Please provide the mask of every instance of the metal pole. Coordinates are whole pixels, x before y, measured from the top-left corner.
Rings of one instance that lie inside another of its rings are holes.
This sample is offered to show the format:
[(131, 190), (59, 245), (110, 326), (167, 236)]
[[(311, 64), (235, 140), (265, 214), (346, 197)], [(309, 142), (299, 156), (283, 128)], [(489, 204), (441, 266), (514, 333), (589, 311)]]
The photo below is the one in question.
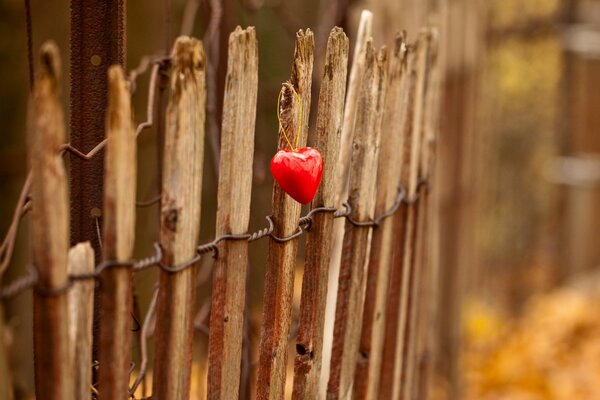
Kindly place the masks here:
[[(125, 0), (71, 0), (70, 75), (70, 143), (84, 154), (104, 139), (107, 101), (107, 70), (110, 65), (117, 64), (125, 65), (126, 35), (125, 22), (126, 11)], [(76, 157), (70, 157), (70, 231), (71, 245), (88, 240), (92, 245), (97, 261), (102, 253), (99, 235), (102, 212), (104, 151), (101, 151), (97, 156), (89, 160), (83, 160)], [(94, 311), (94, 336), (93, 356), (96, 361), (99, 326), (98, 293), (96, 293)]]

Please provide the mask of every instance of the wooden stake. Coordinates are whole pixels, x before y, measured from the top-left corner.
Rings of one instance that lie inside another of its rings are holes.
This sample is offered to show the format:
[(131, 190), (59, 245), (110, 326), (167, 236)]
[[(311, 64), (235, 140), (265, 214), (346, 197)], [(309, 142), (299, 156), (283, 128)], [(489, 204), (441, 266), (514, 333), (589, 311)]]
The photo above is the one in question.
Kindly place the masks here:
[[(399, 322), (398, 326), (394, 361), (393, 376), (391, 387), (392, 398), (399, 398), (405, 389), (407, 380), (407, 373), (406, 364), (409, 350), (407, 338), (412, 330), (413, 317), (410, 315), (412, 307), (411, 302), (414, 302), (413, 291), (415, 276), (416, 245), (418, 216), (420, 201), (408, 207), (406, 219), (406, 233), (402, 258), (402, 284), (400, 292)], [(417, 70), (415, 100), (412, 116), (412, 131), (410, 168), (407, 195), (412, 197), (417, 195), (422, 152), (423, 116), (426, 82), (429, 41), (429, 32), (422, 31), (417, 44), (416, 66)]]
[[(108, 71), (109, 96), (106, 123), (107, 141), (105, 161), (103, 226), (103, 261), (126, 262), (131, 259), (134, 244), (136, 187), (136, 137), (132, 121), (130, 92), (121, 66), (111, 66)], [(132, 267), (120, 267), (106, 269), (100, 276), (102, 313), (100, 331), (99, 362), (99, 399), (117, 399), (126, 397), (128, 393), (129, 374), (131, 361), (132, 293)]]
[(347, 190), (348, 176), (349, 174), (352, 150), (351, 146), (353, 139), (357, 114), (357, 110), (362, 82), (365, 66), (365, 51), (368, 39), (372, 37), (372, 22), (373, 14), (367, 10), (363, 10), (361, 14), (354, 50), (352, 66), (350, 73), (348, 85), (347, 100), (345, 104), (341, 138), (339, 161), (337, 168), (337, 177), (336, 181), (338, 186), (336, 189), (335, 204), (340, 204), (341, 201), (345, 201)]
[[(265, 281), (263, 308), (263, 320), (259, 358), (257, 386), (257, 396), (258, 400), (269, 399), (282, 399), (284, 394), (288, 341), (291, 322), (294, 270), (296, 264), (297, 240), (280, 243), (271, 238), (269, 244)], [(283, 84), (281, 97), (280, 112), (285, 132), (297, 132), (298, 122), (302, 120), (299, 141), (299, 148), (306, 145), (308, 130), (308, 110), (310, 110), (314, 39), (311, 31), (308, 28), (305, 34), (301, 29), (296, 36), (296, 45), (290, 81)], [(275, 228), (273, 234), (280, 238), (290, 236), (297, 231), (301, 208), (299, 204), (285, 193), (278, 185), (274, 183), (272, 199)], [(288, 147), (282, 131), (279, 131), (278, 149), (283, 149)], [(299, 104), (294, 91), (301, 97), (302, 105)], [(304, 115), (300, 116), (300, 108)]]
[[(333, 213), (318, 213), (313, 218), (312, 228), (307, 237), (306, 258), (302, 288), (298, 334), (296, 348), (293, 399), (314, 399), (318, 398), (322, 356), (323, 336), (328, 274), (332, 244)], [(320, 151), (324, 159), (324, 170), (320, 188), (311, 204), (312, 208), (323, 207), (335, 207), (336, 175), (345, 93), (348, 57), (348, 39), (342, 29), (337, 27), (331, 30), (328, 42), (325, 67), (321, 86), (317, 119), (316, 138), (313, 146)]]
[[(170, 82), (170, 96), (167, 110), (166, 123), (162, 198), (160, 243), (163, 249), (163, 265), (175, 266), (193, 257), (198, 240), (199, 231), (205, 123), (206, 90), (205, 73), (205, 56), (201, 42), (193, 38), (179, 37), (175, 43), (172, 55), (172, 68)], [(175, 273), (161, 271), (156, 324), (155, 354), (153, 376), (153, 400), (187, 399), (190, 394), (190, 386), (195, 290), (195, 268), (191, 267)]]
[[(350, 398), (358, 354), (365, 290), (365, 266), (369, 256), (371, 228), (355, 226), (346, 221), (342, 258), (340, 268), (339, 282), (330, 373), (327, 395), (329, 399)], [(358, 101), (349, 188), (349, 203), (352, 208), (351, 217), (356, 221), (364, 222), (373, 219), (375, 202), (377, 165), (383, 110), (387, 80), (387, 57), (385, 48), (376, 53), (369, 40), (366, 47), (365, 69)]]
[[(345, 103), (342, 130), (340, 141), (340, 151), (336, 173), (336, 190), (334, 200), (334, 205), (340, 208), (347, 197), (347, 179), (350, 162), (351, 147), (354, 129), (356, 112), (356, 105), (358, 101), (358, 94), (364, 67), (365, 48), (367, 39), (371, 37), (373, 13), (364, 9), (361, 14), (356, 38), (353, 57), (349, 77)], [(328, 277), (328, 288), (326, 304), (323, 345), (322, 370), (320, 380), (320, 397), (325, 395), (329, 373), (335, 316), (335, 308), (339, 270), (344, 232), (344, 223), (343, 219), (336, 219), (333, 225), (333, 245)]]
[[(258, 53), (256, 35), (253, 27), (243, 30), (238, 26), (229, 38), (229, 47), (227, 73), (224, 98), (217, 208), (216, 236), (227, 234), (243, 234), (247, 232), (249, 220), (252, 179), (252, 167), (258, 82)], [(245, 240), (221, 242), (217, 259), (214, 268), (214, 272), (209, 337), (208, 399), (235, 399), (239, 396), (240, 373), (247, 270), (248, 264), (248, 242)]]
[(32, 171), (32, 226), (33, 261), (38, 271), (38, 282), (34, 297), (34, 340), (36, 397), (41, 400), (65, 400), (74, 399), (73, 380), (69, 363), (67, 292), (60, 290), (68, 285), (67, 268), (67, 255), (69, 243), (69, 223), (67, 181), (62, 158), (58, 152), (65, 138), (63, 113), (60, 95), (60, 74), (61, 66), (58, 48), (53, 42), (47, 42), (42, 46), (37, 78), (29, 101), (28, 120), (29, 161)]
[(415, 280), (413, 296), (414, 300), (411, 313), (413, 320), (412, 325), (412, 331), (409, 337), (411, 341), (408, 345), (412, 352), (412, 356), (408, 359), (407, 369), (410, 381), (407, 391), (409, 398), (426, 398), (428, 389), (431, 369), (433, 362), (432, 344), (436, 337), (434, 328), (437, 323), (435, 318), (434, 307), (437, 279), (431, 254), (435, 230), (431, 191), (434, 186), (432, 182), (435, 163), (435, 149), (437, 137), (437, 122), (439, 107), (439, 86), (437, 62), (437, 50), (438, 38), (436, 30), (431, 30), (428, 45), (428, 55), (426, 75), (426, 88), (424, 97), (423, 124), (423, 142), (421, 148), (420, 171), (420, 177), (428, 182), (429, 191), (423, 187), (420, 192), (419, 217), (417, 228), (415, 271)]
[[(405, 248), (408, 206), (404, 201), (392, 218), (392, 248), (390, 272), (383, 342), (383, 351), (380, 370), (379, 398), (390, 398), (393, 385), (396, 342), (398, 338), (398, 333), (400, 321), (400, 299), (402, 295), (403, 275), (402, 261)], [(407, 108), (407, 117), (403, 127), (404, 135), (401, 160), (402, 164), (400, 176), (400, 183), (407, 191), (407, 197), (411, 173), (412, 160), (416, 155), (412, 153), (413, 135), (412, 123), (415, 105), (416, 79), (415, 53), (410, 47), (407, 56), (408, 101)]]
[[(386, 307), (388, 299), (388, 290), (392, 248), (392, 218), (386, 218), (373, 232), (368, 269), (364, 310), (360, 346), (360, 354), (355, 375), (354, 399), (377, 399), (382, 354)], [(394, 49), (390, 62), (388, 87), (382, 132), (377, 180), (377, 196), (374, 215), (380, 215), (393, 206), (397, 198), (400, 182), (403, 142), (406, 124), (408, 100), (407, 48), (404, 34), (397, 34)]]
[[(93, 315), (94, 281), (88, 281), (75, 282), (68, 294), (69, 322), (69, 331), (70, 361), (72, 368), (71, 374), (74, 380), (74, 399), (90, 399), (92, 380), (92, 331)], [(89, 274), (94, 272), (94, 252), (89, 242), (84, 242), (71, 248), (68, 254), (68, 269), (69, 275), (80, 274)]]

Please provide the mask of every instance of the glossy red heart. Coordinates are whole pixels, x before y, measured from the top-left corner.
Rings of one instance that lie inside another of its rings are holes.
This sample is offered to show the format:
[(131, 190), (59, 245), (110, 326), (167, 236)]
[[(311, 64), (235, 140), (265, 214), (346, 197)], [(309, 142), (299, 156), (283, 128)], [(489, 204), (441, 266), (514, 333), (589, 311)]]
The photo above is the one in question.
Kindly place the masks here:
[(281, 188), (290, 196), (300, 203), (307, 204), (311, 202), (317, 191), (322, 177), (323, 163), (323, 159), (319, 151), (310, 147), (306, 147), (295, 150), (279, 150), (271, 160), (271, 170), (274, 177)]

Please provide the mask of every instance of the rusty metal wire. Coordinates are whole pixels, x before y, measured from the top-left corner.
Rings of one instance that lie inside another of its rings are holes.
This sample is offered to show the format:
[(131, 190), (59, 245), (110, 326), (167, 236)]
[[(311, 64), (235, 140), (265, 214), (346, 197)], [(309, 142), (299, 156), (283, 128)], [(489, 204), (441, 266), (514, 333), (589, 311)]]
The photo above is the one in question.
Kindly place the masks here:
[(271, 216), (266, 217), (269, 226), (252, 233), (242, 234), (227, 234), (217, 237), (208, 243), (197, 246), (194, 257), (177, 265), (171, 266), (163, 263), (163, 251), (159, 243), (154, 243), (154, 254), (138, 260), (121, 261), (109, 260), (101, 262), (92, 273), (70, 275), (65, 285), (55, 288), (45, 288), (38, 284), (37, 269), (30, 266), (28, 274), (5, 286), (0, 288), (0, 299), (11, 298), (27, 290), (32, 288), (44, 296), (56, 296), (64, 294), (75, 282), (83, 280), (95, 280), (99, 278), (103, 271), (113, 268), (131, 268), (135, 273), (153, 267), (157, 267), (168, 273), (177, 273), (192, 266), (207, 254), (212, 253), (214, 258), (218, 258), (219, 252), (219, 243), (229, 240), (244, 240), (251, 242), (267, 237), (278, 243), (282, 243), (296, 239), (311, 229), (313, 218), (317, 213), (332, 213), (334, 218), (345, 218), (348, 222), (357, 227), (377, 228), (383, 220), (393, 215), (398, 209), (402, 203), (409, 205), (415, 204), (421, 197), (422, 189), (428, 190), (426, 180), (420, 180), (416, 194), (407, 198), (405, 188), (400, 186), (395, 202), (388, 210), (371, 220), (365, 221), (356, 221), (351, 217), (352, 209), (348, 203), (344, 203), (344, 209), (339, 209), (328, 207), (320, 207), (312, 209), (308, 214), (300, 218), (296, 232), (286, 237), (278, 237), (274, 235), (275, 224)]

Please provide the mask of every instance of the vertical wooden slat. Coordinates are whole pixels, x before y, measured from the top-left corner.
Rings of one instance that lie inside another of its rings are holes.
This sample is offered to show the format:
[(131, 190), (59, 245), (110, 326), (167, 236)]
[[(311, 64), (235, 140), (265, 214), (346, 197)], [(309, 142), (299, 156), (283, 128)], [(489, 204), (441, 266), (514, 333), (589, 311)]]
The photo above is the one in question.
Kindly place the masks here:
[[(365, 267), (369, 256), (371, 232), (371, 228), (354, 226), (346, 220), (342, 259), (340, 270), (330, 374), (327, 394), (329, 398), (350, 398), (358, 353), (365, 289)], [(371, 220), (374, 214), (377, 166), (383, 109), (387, 80), (387, 56), (385, 48), (376, 53), (370, 40), (366, 44), (365, 71), (361, 86), (356, 113), (356, 123), (353, 143), (352, 164), (350, 175), (348, 202), (352, 208), (351, 216), (354, 220), (363, 222)]]
[[(134, 244), (135, 224), (136, 160), (136, 137), (131, 114), (131, 95), (120, 66), (111, 66), (108, 71), (109, 96), (106, 123), (107, 140), (105, 161), (103, 227), (103, 237), (102, 256), (104, 261), (126, 262), (131, 259)], [(102, 313), (100, 331), (99, 362), (99, 391), (101, 399), (115, 399), (127, 396), (131, 355), (132, 267), (118, 267), (105, 270), (100, 276)]]
[[(358, 361), (355, 377), (354, 397), (358, 399), (377, 399), (383, 343), (392, 249), (392, 218), (386, 218), (373, 232), (368, 269), (363, 319), (359, 351), (361, 355)], [(386, 98), (385, 112), (381, 136), (381, 146), (377, 178), (377, 196), (374, 215), (380, 215), (393, 206), (398, 194), (402, 161), (403, 137), (407, 115), (408, 95), (407, 48), (403, 34), (397, 34), (393, 52), (390, 59), (389, 80)]]
[[(318, 213), (313, 218), (312, 228), (307, 237), (306, 258), (302, 288), (299, 322), (296, 348), (293, 399), (314, 399), (318, 398), (322, 356), (323, 336), (328, 274), (332, 245), (333, 213)], [(323, 207), (335, 207), (336, 173), (345, 95), (348, 57), (348, 39), (342, 29), (337, 27), (331, 30), (327, 46), (326, 60), (320, 92), (316, 128), (316, 136), (313, 146), (321, 152), (324, 160), (324, 169), (320, 188), (311, 204), (312, 208)]]
[(344, 107), (344, 114), (341, 135), (341, 139), (339, 159), (339, 164), (336, 171), (337, 175), (336, 181), (338, 185), (335, 196), (335, 204), (345, 201), (352, 150), (352, 145), (357, 114), (358, 103), (365, 66), (365, 53), (367, 41), (371, 36), (373, 14), (367, 10), (363, 10), (360, 17), (359, 25), (353, 53), (352, 66), (350, 72), (347, 93), (347, 100)]
[[(391, 384), (391, 398), (399, 398), (405, 389), (407, 378), (406, 362), (408, 350), (407, 339), (411, 331), (412, 317), (410, 313), (414, 299), (412, 294), (415, 280), (415, 247), (417, 232), (418, 211), (419, 201), (408, 206), (406, 214), (406, 229), (403, 246), (402, 259), (397, 261), (402, 263), (402, 271), (398, 327), (396, 334), (397, 338), (395, 343), (393, 377)], [(412, 114), (411, 155), (407, 194), (410, 198), (416, 196), (418, 188), (422, 142), (423, 124), (423, 115), (427, 67), (429, 32), (421, 32), (417, 45), (416, 66), (417, 70), (414, 106)]]
[[(390, 257), (390, 273), (383, 342), (383, 352), (380, 370), (379, 398), (391, 398), (391, 392), (393, 384), (396, 342), (398, 337), (400, 310), (400, 299), (402, 295), (403, 275), (402, 263), (406, 236), (407, 217), (408, 207), (407, 203), (403, 202), (392, 218), (392, 253)], [(412, 153), (413, 131), (412, 126), (415, 101), (416, 81), (416, 70), (414, 48), (409, 47), (407, 58), (408, 99), (407, 110), (408, 116), (403, 127), (404, 135), (401, 160), (402, 164), (400, 178), (400, 183), (407, 191), (409, 185), (412, 160), (416, 155)]]
[[(247, 232), (250, 213), (250, 203), (258, 79), (258, 51), (255, 29), (251, 27), (243, 30), (238, 26), (229, 38), (228, 64), (224, 98), (217, 208), (216, 236), (227, 234), (243, 234)], [(248, 242), (245, 240), (221, 242), (214, 272), (209, 338), (208, 399), (233, 399), (238, 397), (239, 388), (247, 270), (248, 264)]]
[[(257, 388), (257, 399), (283, 399), (286, 375), (287, 349), (291, 320), (294, 270), (296, 263), (297, 239), (280, 244), (270, 237), (265, 280), (263, 308), (263, 319), (259, 358)], [(300, 147), (305, 146), (308, 132), (308, 110), (310, 110), (314, 39), (311, 31), (308, 28), (305, 34), (301, 29), (296, 36), (296, 45), (290, 81), (283, 84), (280, 108), (282, 123), (288, 133), (295, 135), (301, 118), (302, 122), (298, 143)], [(283, 191), (278, 185), (274, 183), (272, 199), (275, 228), (273, 234), (278, 237), (288, 237), (296, 232), (301, 209), (300, 205)], [(279, 131), (278, 149), (287, 148), (287, 143), (282, 132)], [(298, 104), (294, 89), (301, 98), (302, 104)], [(303, 116), (299, 114), (303, 109)]]
[[(428, 370), (434, 359), (430, 348), (435, 337), (432, 333), (435, 325), (434, 315), (432, 306), (435, 298), (435, 273), (430, 250), (432, 246), (435, 229), (431, 203), (433, 199), (429, 191), (422, 188), (420, 195), (417, 228), (414, 287), (412, 296), (414, 300), (412, 306), (411, 315), (413, 319), (408, 346), (411, 351), (407, 360), (408, 382), (407, 395), (412, 398), (416, 396), (424, 395), (428, 385)], [(423, 141), (421, 150), (420, 169), (419, 177), (428, 182), (428, 187), (432, 187), (432, 174), (434, 170), (435, 156), (435, 145), (437, 133), (436, 123), (438, 106), (436, 106), (439, 86), (437, 78), (437, 35), (432, 31), (428, 52), (428, 61), (426, 77), (426, 89), (424, 99), (423, 124)]]
[[(417, 333), (418, 331), (419, 317), (417, 313), (422, 302), (421, 289), (426, 266), (423, 262), (427, 217), (427, 204), (428, 196), (424, 186), (417, 186), (414, 193), (419, 196), (419, 200), (412, 208), (415, 214), (413, 227), (409, 216), (409, 229), (413, 229), (412, 238), (412, 244), (406, 243), (411, 248), (405, 252), (405, 271), (409, 273), (407, 293), (404, 346), (402, 358), (401, 381), (401, 397), (411, 398), (414, 389), (415, 379), (418, 375), (417, 347), (418, 343)], [(419, 84), (423, 92), (417, 92), (414, 124), (419, 130), (420, 141), (417, 171), (415, 175), (417, 181), (428, 177), (431, 148), (428, 145), (425, 135), (425, 124), (427, 116), (427, 109), (426, 105), (427, 95), (430, 90), (430, 55), (431, 33), (428, 29), (422, 31), (419, 38), (419, 45), (422, 49), (418, 63), (419, 73), (422, 80)]]
[[(360, 85), (364, 69), (364, 62), (366, 41), (371, 37), (373, 16), (371, 12), (363, 9), (360, 18), (354, 46), (354, 51), (349, 75), (340, 142), (340, 152), (336, 169), (336, 187), (334, 195), (334, 203), (335, 207), (341, 207), (341, 202), (346, 200), (347, 194), (347, 181), (352, 141), (354, 133), (355, 119)], [(329, 373), (335, 316), (335, 306), (340, 262), (344, 232), (344, 223), (343, 219), (336, 219), (333, 225), (333, 245), (328, 277), (328, 290), (326, 303), (322, 363), (322, 370), (320, 380), (320, 396), (325, 395)]]
[[(175, 43), (172, 55), (172, 68), (170, 82), (170, 95), (166, 117), (166, 124), (162, 196), (160, 241), (163, 249), (163, 264), (170, 266), (178, 265), (194, 256), (199, 233), (205, 122), (206, 89), (205, 80), (205, 56), (201, 42), (193, 38), (179, 37)], [(195, 290), (194, 267), (173, 273), (161, 271), (160, 276), (156, 327), (155, 352), (153, 376), (153, 398), (161, 400), (186, 399), (190, 394), (190, 388)]]
[[(74, 283), (68, 294), (69, 322), (69, 338), (71, 371), (74, 381), (74, 399), (86, 399), (90, 397), (92, 381), (92, 333), (93, 315), (94, 281), (87, 280)], [(89, 242), (84, 242), (71, 248), (68, 254), (68, 269), (69, 275), (94, 273), (94, 252)]]
[(69, 223), (67, 181), (62, 158), (58, 153), (65, 136), (63, 111), (60, 96), (60, 74), (61, 66), (58, 49), (54, 43), (48, 42), (42, 46), (37, 78), (29, 101), (28, 120), (29, 161), (32, 172), (32, 221), (32, 233), (33, 261), (38, 271), (38, 285), (34, 295), (34, 341), (36, 397), (41, 400), (48, 399), (73, 399), (73, 381), (68, 354), (68, 313), (66, 292), (50, 295), (49, 291), (62, 289), (68, 283), (67, 270), (67, 257), (69, 241)]

